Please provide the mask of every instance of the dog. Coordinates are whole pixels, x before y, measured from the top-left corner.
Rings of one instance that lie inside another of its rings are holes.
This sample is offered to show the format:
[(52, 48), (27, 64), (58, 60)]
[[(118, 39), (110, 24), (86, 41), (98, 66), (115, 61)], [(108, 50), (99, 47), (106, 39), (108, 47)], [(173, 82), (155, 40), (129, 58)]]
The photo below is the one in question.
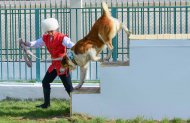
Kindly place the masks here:
[[(104, 1), (102, 4), (103, 9), (103, 13), (99, 19), (95, 22), (90, 31), (85, 37), (77, 42), (71, 49), (70, 54), (65, 56), (62, 61), (62, 66), (67, 67), (68, 67), (71, 69), (75, 69), (77, 65), (80, 66), (80, 80), (79, 84), (73, 89), (80, 89), (82, 86), (86, 77), (86, 75), (88, 67), (88, 63), (91, 61), (100, 61), (100, 62), (104, 61), (108, 61), (110, 58), (111, 57), (113, 48), (114, 48), (112, 44), (112, 40), (121, 29), (124, 29), (128, 36), (130, 35), (130, 32), (126, 26), (124, 26), (122, 22), (121, 22), (117, 19), (111, 16), (111, 14), (109, 11), (108, 6)], [(102, 60), (100, 56), (98, 56), (102, 51), (105, 46), (107, 46), (109, 51), (107, 57)]]

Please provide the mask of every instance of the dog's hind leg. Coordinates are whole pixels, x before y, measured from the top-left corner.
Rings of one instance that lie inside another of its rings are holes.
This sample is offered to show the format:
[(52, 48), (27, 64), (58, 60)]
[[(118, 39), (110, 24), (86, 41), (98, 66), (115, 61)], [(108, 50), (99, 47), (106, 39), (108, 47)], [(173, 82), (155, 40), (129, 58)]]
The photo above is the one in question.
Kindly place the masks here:
[(128, 37), (130, 36), (131, 32), (132, 31), (128, 31), (130, 30), (122, 23), (121, 28), (122, 26), (122, 29), (126, 32)]
[(101, 40), (107, 45), (108, 49), (108, 54), (105, 59), (104, 57), (104, 60), (108, 61), (111, 57), (113, 49), (114, 48), (112, 44), (112, 39), (111, 41), (109, 37), (101, 37), (103, 36), (99, 33), (98, 35)]
[(88, 62), (85, 66), (81, 66), (80, 69), (80, 81), (78, 85), (73, 88), (76, 89), (76, 90), (81, 88), (83, 84), (86, 77), (88, 66)]
[(107, 44), (108, 48), (108, 56), (107, 54), (106, 58), (103, 59), (107, 61), (111, 58), (111, 57), (113, 50), (114, 46), (113, 48), (112, 42), (108, 42)]
[(90, 60), (94, 61), (98, 61), (102, 58), (97, 56), (97, 52), (96, 49), (92, 48), (88, 51), (90, 58)]

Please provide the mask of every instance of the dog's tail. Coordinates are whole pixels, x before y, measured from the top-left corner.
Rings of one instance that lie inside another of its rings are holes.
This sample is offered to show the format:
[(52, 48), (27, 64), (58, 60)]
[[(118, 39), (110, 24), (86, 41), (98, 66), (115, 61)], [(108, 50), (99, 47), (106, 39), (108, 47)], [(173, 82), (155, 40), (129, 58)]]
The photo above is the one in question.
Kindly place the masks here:
[(111, 12), (110, 14), (108, 6), (105, 2), (102, 2), (103, 11), (103, 15), (106, 15), (111, 16)]

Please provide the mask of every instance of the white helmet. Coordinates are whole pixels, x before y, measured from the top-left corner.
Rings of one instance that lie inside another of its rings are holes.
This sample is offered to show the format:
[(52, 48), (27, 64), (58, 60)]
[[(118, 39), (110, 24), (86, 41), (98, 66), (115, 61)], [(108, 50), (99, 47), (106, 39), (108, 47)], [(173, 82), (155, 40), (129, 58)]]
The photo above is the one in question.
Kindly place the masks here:
[(57, 19), (53, 18), (48, 18), (44, 20), (43, 20), (41, 24), (43, 34), (44, 33), (48, 31), (56, 30), (60, 27), (59, 26)]

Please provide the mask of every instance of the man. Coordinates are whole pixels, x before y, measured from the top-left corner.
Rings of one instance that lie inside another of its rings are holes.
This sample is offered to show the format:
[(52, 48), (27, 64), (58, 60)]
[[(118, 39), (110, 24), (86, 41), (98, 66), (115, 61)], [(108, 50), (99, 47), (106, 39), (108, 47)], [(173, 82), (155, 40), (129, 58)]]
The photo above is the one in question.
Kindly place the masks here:
[[(70, 48), (73, 47), (74, 43), (65, 35), (62, 33), (56, 31), (59, 27), (58, 21), (54, 18), (50, 18), (43, 20), (42, 23), (41, 22), (43, 34), (42, 38), (37, 39), (37, 40), (29, 42), (24, 42), (25, 45), (29, 47), (35, 48), (39, 48), (43, 46), (46, 46), (48, 50), (51, 55), (52, 59), (61, 58), (63, 58), (64, 55), (66, 55), (66, 48)], [(72, 93), (73, 87), (71, 81), (71, 77), (68, 68), (63, 68), (61, 65), (61, 61), (57, 60), (53, 61), (52, 60), (52, 64), (49, 67), (42, 81), (43, 92), (44, 96), (44, 103), (40, 105), (39, 105), (35, 107), (42, 108), (48, 108), (50, 105), (50, 92), (51, 88), (50, 87), (50, 83), (57, 77), (55, 76), (59, 76), (68, 94), (70, 95), (71, 91)]]

